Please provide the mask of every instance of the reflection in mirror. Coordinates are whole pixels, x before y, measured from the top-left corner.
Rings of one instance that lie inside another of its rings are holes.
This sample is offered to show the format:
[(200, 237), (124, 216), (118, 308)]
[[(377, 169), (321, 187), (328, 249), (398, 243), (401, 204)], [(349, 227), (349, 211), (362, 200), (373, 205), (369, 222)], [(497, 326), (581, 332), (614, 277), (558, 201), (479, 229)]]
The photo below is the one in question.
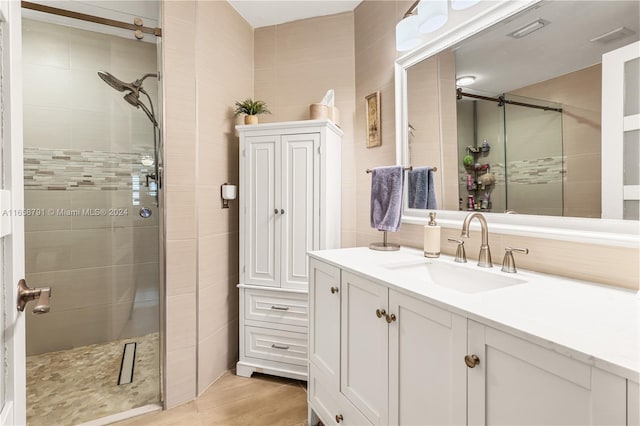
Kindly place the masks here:
[[(450, 210), (512, 211), (525, 214), (600, 218), (607, 194), (602, 194), (602, 139), (606, 150), (611, 135), (601, 135), (602, 97), (602, 55), (638, 41), (640, 33), (639, 1), (542, 1), (533, 7), (406, 69), (408, 136), (405, 141), (406, 163), (414, 165), (439, 165), (439, 172), (435, 175), (438, 205)], [(612, 167), (621, 173), (624, 167), (625, 185), (637, 185), (639, 132), (626, 131), (625, 136), (625, 154)], [(638, 220), (638, 199), (624, 202), (626, 218)], [(456, 76), (475, 76), (475, 81), (464, 85), (452, 83)], [(626, 75), (633, 75), (638, 62), (629, 61)], [(453, 145), (458, 149), (455, 158), (445, 151)], [(638, 97), (629, 90), (625, 99)], [(632, 81), (627, 83), (630, 88), (639, 83)], [(455, 94), (456, 85), (463, 92)], [(450, 98), (456, 103), (445, 104)]]
[[(562, 109), (560, 105), (511, 94), (495, 97), (467, 93), (459, 89), (457, 108), (460, 194), (467, 194), (463, 201), (467, 210), (493, 211), (500, 212), (510, 211), (519, 213), (562, 216), (564, 211), (563, 186), (563, 150)], [(594, 197), (584, 203), (592, 206), (599, 217), (599, 203), (590, 202)]]

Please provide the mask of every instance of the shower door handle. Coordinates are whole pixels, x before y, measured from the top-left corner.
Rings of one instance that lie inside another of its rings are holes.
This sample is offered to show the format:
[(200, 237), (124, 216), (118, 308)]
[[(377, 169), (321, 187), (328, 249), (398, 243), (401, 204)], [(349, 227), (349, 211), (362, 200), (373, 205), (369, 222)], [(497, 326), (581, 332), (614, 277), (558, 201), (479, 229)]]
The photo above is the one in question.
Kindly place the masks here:
[(50, 312), (49, 300), (51, 295), (51, 287), (35, 288), (29, 288), (24, 279), (20, 279), (18, 285), (18, 294), (17, 307), (18, 311), (23, 312), (27, 303), (38, 298), (37, 304), (33, 310), (33, 314), (42, 314)]

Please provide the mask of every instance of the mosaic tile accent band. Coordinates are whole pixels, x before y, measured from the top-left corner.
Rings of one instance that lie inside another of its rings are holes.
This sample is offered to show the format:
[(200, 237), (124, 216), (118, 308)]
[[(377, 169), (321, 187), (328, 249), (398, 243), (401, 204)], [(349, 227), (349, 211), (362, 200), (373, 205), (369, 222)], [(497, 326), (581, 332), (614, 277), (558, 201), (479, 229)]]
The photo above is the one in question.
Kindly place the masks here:
[[(508, 162), (509, 183), (520, 184), (547, 184), (562, 183), (563, 177), (562, 171), (565, 158), (564, 156), (556, 156), (516, 161)], [(497, 183), (504, 184), (505, 180), (505, 168), (504, 163), (490, 163), (491, 171), (495, 176)], [(460, 183), (465, 184), (467, 171), (463, 166), (459, 166)]]
[(135, 153), (118, 153), (102, 151), (80, 151), (74, 150), (24, 147), (24, 180), (25, 190), (131, 190), (140, 185), (147, 173), (153, 173), (153, 167), (143, 166), (140, 161), (141, 154)]

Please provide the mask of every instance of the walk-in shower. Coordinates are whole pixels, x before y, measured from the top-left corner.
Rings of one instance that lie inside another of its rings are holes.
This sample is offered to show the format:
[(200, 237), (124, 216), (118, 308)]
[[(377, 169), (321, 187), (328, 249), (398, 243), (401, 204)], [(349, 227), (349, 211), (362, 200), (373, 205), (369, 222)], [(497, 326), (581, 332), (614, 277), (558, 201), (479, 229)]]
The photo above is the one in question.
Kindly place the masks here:
[(42, 211), (42, 215), (25, 217), (26, 277), (31, 286), (51, 286), (50, 312), (44, 315), (26, 315), (27, 373), (27, 420), (30, 425), (57, 424), (77, 424), (140, 407), (161, 403), (161, 348), (162, 205), (160, 178), (162, 171), (161, 113), (153, 106), (159, 104), (158, 65), (158, 46), (151, 35), (144, 41), (23, 18), (24, 142), (25, 209)]

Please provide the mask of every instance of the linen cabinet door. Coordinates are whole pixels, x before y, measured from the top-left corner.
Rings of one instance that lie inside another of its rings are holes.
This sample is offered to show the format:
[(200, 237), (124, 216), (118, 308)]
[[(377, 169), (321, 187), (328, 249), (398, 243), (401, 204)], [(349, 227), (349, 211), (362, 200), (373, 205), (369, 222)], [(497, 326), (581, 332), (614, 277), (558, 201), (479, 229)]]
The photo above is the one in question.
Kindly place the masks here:
[(388, 325), (386, 318), (388, 311), (388, 289), (382, 286), (350, 273), (342, 271), (341, 294), (341, 355), (340, 392), (375, 425), (388, 424)]
[(247, 136), (243, 171), (245, 187), (244, 191), (245, 209), (244, 214), (246, 218), (244, 222), (245, 230), (244, 235), (245, 283), (250, 284), (274, 287), (280, 287), (280, 230), (281, 226), (280, 201), (280, 176), (279, 172), (281, 168), (279, 151), (280, 135), (272, 136)]
[(626, 381), (622, 378), (517, 337), (469, 320), (468, 325), (468, 349), (470, 358), (458, 362), (469, 362), (468, 375), (468, 424), (473, 425), (497, 425), (514, 424), (549, 425), (626, 425)]
[(320, 137), (318, 133), (309, 134), (290, 134), (282, 136), (282, 198), (280, 214), (282, 223), (282, 288), (307, 289), (309, 276), (308, 267), (307, 252), (318, 248), (319, 230), (318, 210), (319, 206), (319, 157), (317, 153), (320, 142)]
[(324, 386), (334, 392), (339, 392), (340, 358), (340, 269), (311, 258), (310, 263), (310, 275), (309, 302), (310, 325), (309, 330), (310, 360), (318, 374), (322, 375)]
[(466, 425), (466, 368), (461, 361), (466, 354), (467, 340), (467, 319), (398, 292), (389, 290), (389, 311), (397, 317), (389, 326), (389, 423), (397, 425)]

